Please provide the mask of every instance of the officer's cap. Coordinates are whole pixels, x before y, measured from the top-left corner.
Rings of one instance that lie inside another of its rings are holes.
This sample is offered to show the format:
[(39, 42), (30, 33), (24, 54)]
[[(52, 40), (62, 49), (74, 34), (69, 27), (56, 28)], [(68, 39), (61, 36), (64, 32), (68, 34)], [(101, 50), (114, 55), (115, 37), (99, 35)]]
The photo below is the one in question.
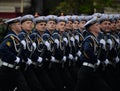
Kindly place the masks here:
[(87, 28), (94, 24), (98, 22), (98, 17), (95, 17), (91, 19), (92, 20), (87, 21), (85, 25), (83, 26), (86, 28)]
[(91, 16), (95, 17), (95, 16), (99, 18), (103, 15), (100, 13), (95, 13)]
[(116, 20), (120, 20), (120, 14), (114, 14), (115, 21)]
[(40, 16), (36, 18), (34, 18), (34, 23), (36, 24), (42, 22), (46, 22), (46, 17), (44, 16)]
[(112, 22), (116, 22), (116, 20), (114, 14), (110, 14), (109, 16), (110, 18), (111, 23)]
[(73, 22), (78, 21), (79, 23), (79, 16), (75, 15), (73, 15), (72, 18)]
[(81, 15), (83, 16), (79, 16), (79, 20), (80, 22), (83, 21), (87, 21), (87, 20), (86, 16)]
[(10, 25), (14, 23), (20, 22), (21, 17), (17, 17), (15, 18), (9, 19), (4, 22), (9, 25)]
[(57, 22), (67, 22), (67, 18), (65, 16), (61, 16), (57, 18)]
[(73, 22), (72, 16), (70, 15), (65, 16), (67, 19), (67, 21), (72, 21)]
[(33, 21), (34, 17), (33, 15), (23, 15), (25, 16), (21, 17), (21, 23), (25, 22), (26, 21)]
[(49, 21), (53, 21), (57, 22), (57, 16), (55, 15), (50, 15), (46, 16), (47, 23)]
[(86, 20), (88, 21), (92, 19), (94, 17), (90, 15), (86, 15), (88, 16), (85, 16)]
[(100, 17), (99, 22), (100, 23), (101, 23), (105, 21), (110, 21), (111, 23), (110, 18), (110, 16), (106, 14), (104, 14)]

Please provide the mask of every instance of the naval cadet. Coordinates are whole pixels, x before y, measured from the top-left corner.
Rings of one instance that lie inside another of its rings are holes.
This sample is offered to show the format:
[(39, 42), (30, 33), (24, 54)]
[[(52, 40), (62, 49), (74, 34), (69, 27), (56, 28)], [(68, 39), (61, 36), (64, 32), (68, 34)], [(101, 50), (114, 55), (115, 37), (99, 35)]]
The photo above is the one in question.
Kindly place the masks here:
[[(88, 34), (89, 35), (88, 31), (86, 30), (84, 26), (83, 25), (84, 31), (83, 29), (82, 34), (85, 38)], [(86, 21), (86, 22), (93, 18), (94, 17), (90, 15), (88, 16), (84, 16)], [(85, 25), (85, 24), (84, 23), (84, 25)]]
[(22, 42), (24, 49), (23, 47), (22, 56), (23, 61), (21, 66), (23, 67), (21, 69), (24, 74), (25, 77), (28, 84), (31, 89), (31, 91), (44, 91), (44, 90), (35, 73), (34, 72), (33, 67), (34, 69), (34, 65), (32, 59), (31, 59), (33, 54), (34, 54), (36, 47), (36, 43), (33, 41), (32, 40), (29, 35), (30, 35), (33, 30), (33, 24), (34, 26), (33, 19), (34, 19), (33, 15), (25, 15), (21, 17), (21, 24), (22, 30), (19, 34), (18, 37), (20, 38), (21, 44)]
[(112, 89), (114, 91), (116, 91), (118, 87), (117, 86), (117, 82), (116, 77), (117, 79), (116, 75), (117, 77), (116, 72), (116, 62), (117, 64), (119, 60), (118, 59), (117, 52), (116, 48), (117, 50), (117, 45), (119, 45), (117, 42), (117, 38), (115, 38), (115, 36), (113, 34), (113, 30), (115, 31), (113, 26), (115, 22), (115, 21), (112, 15), (103, 15), (105, 16), (101, 16), (100, 20), (99, 20), (102, 33), (103, 33), (103, 37), (101, 37), (100, 43), (103, 43), (101, 44), (105, 47), (103, 47), (100, 55), (100, 59), (103, 63), (103, 60), (105, 64), (105, 68), (103, 72), (103, 77), (104, 79), (109, 85)]
[(98, 52), (99, 44), (97, 40), (97, 37), (100, 31), (100, 30), (97, 17), (94, 17), (85, 24), (85, 27), (89, 34), (90, 35), (86, 36), (83, 42), (82, 47), (82, 53), (81, 58), (83, 62), (83, 63), (79, 71), (78, 76), (78, 81), (76, 86), (75, 91), (90, 91), (88, 90), (95, 91), (111, 91), (111, 89), (99, 75), (98, 73), (97, 75), (97, 70), (96, 70), (100, 63), (100, 62), (97, 57), (98, 53), (97, 55)]
[(32, 55), (32, 59), (36, 64), (36, 68), (35, 66), (34, 71), (37, 76), (43, 87), (46, 91), (56, 91), (55, 85), (53, 83), (45, 69), (46, 66), (44, 66), (46, 62), (45, 61), (45, 55), (46, 57), (45, 52), (46, 48), (44, 44), (42, 36), (44, 32), (46, 29), (46, 23), (47, 21), (45, 16), (40, 16), (34, 19), (35, 26), (35, 29), (30, 36), (33, 41), (35, 41), (35, 42), (37, 45), (37, 47), (35, 51), (33, 57)]
[[(55, 85), (55, 86), (57, 89), (57, 91), (62, 91), (63, 89), (63, 84), (62, 80), (60, 76), (60, 73), (59, 73), (57, 65), (59, 64), (59, 61), (55, 58), (56, 56), (56, 51), (55, 53), (57, 46), (58, 48), (58, 43), (59, 45), (58, 41), (55, 41), (55, 36), (54, 38), (53, 34), (56, 30), (57, 16), (53, 15), (48, 15), (47, 17), (46, 15), (47, 22), (46, 26), (46, 30), (44, 34), (42, 35), (44, 36), (43, 39), (45, 40), (45, 44), (47, 47), (47, 49), (46, 53), (47, 51), (46, 56), (48, 57), (49, 63), (48, 67), (49, 67), (47, 71), (51, 79)], [(49, 42), (50, 46), (48, 48), (48, 44)], [(59, 57), (58, 54), (57, 57)], [(48, 36), (48, 40), (47, 38)], [(47, 42), (47, 45), (46, 44)]]
[[(54, 38), (59, 40), (59, 48), (56, 50), (60, 51), (57, 53), (56, 51), (57, 56), (56, 54), (57, 59), (61, 60), (60, 61), (58, 68), (59, 73), (60, 71), (60, 75), (62, 78), (64, 87), (64, 91), (73, 91), (74, 87), (74, 81), (69, 71), (66, 67), (65, 65), (66, 63), (67, 57), (65, 53), (68, 43), (68, 41), (66, 37), (67, 36), (65, 32), (65, 27), (67, 20), (68, 19), (64, 16), (61, 16), (57, 18), (57, 22), (56, 29), (58, 32), (59, 33), (55, 32), (53, 34)], [(59, 55), (61, 56), (58, 56)]]
[(80, 32), (83, 33), (84, 28), (85, 30), (84, 26), (87, 21), (86, 17), (84, 16), (79, 16), (79, 26), (78, 24)]
[(21, 71), (20, 70), (20, 64), (21, 60), (20, 53), (21, 48), (20, 45), (21, 47), (20, 41), (17, 35), (18, 35), (18, 34), (21, 30), (21, 26), (20, 21), (21, 17), (15, 17), (17, 18), (13, 18), (6, 21), (4, 22), (7, 24), (9, 31), (8, 29), (8, 34), (4, 37), (3, 41), (0, 45), (0, 56), (2, 60), (2, 64), (0, 68), (0, 90), (3, 91), (12, 91), (16, 89), (20, 91), (30, 91), (30, 90), (27, 84), (26, 80), (23, 75)]
[[(115, 15), (116, 23), (116, 27), (117, 33), (119, 37), (119, 42), (120, 40), (120, 15), (118, 14)], [(120, 62), (118, 62), (117, 65), (118, 75), (117, 73), (118, 77), (117, 79), (119, 83), (120, 81)], [(119, 46), (118, 54), (119, 60), (120, 58), (120, 48)], [(120, 85), (117, 86), (120, 87)], [(118, 89), (120, 89), (119, 87)], [(120, 45), (120, 44), (119, 43), (119, 45)]]

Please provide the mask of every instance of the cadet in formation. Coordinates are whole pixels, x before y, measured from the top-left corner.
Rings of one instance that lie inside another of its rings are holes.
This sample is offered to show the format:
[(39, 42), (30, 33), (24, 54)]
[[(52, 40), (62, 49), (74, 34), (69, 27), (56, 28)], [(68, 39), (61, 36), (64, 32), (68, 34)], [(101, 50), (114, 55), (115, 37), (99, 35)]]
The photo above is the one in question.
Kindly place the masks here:
[(19, 32), (20, 34), (21, 29), (20, 18), (22, 17), (18, 17), (16, 18), (10, 19), (5, 22), (7, 24), (9, 31), (8, 29), (8, 34), (4, 37), (3, 41), (0, 45), (0, 55), (2, 62), (2, 64), (0, 68), (0, 90), (3, 91), (12, 91), (16, 89), (18, 89), (20, 91), (30, 91), (30, 90), (27, 83), (25, 78), (21, 70), (20, 69), (20, 63), (22, 59), (20, 56), (20, 51), (22, 47), (18, 47), (21, 46), (20, 41), (18, 37)]
[(119, 22), (120, 18), (120, 14), (106, 14), (94, 13), (96, 14), (85, 16), (72, 15), (60, 16), (52, 15), (44, 16), (40, 16), (35, 18), (31, 15), (26, 15), (8, 20), (5, 22), (9, 27), (9, 33), (5, 37), (3, 41), (0, 45), (0, 57), (2, 60), (2, 64), (0, 74), (1, 77), (0, 82), (0, 91), (11, 91), (15, 90), (22, 91), (80, 91), (79, 90), (83, 91), (87, 91), (91, 89), (92, 91), (96, 90), (101, 91), (116, 91), (119, 89), (120, 77), (119, 78), (120, 72), (120, 63), (119, 58), (120, 48), (119, 44), (120, 34), (120, 24)]

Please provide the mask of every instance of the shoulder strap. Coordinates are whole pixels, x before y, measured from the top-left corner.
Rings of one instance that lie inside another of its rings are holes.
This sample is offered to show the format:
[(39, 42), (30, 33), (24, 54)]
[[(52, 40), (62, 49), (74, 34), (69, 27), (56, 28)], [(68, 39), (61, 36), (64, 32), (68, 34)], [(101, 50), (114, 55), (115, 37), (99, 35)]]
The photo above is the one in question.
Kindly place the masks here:
[(5, 36), (4, 39), (5, 39), (12, 36), (13, 37), (20, 41), (20, 39), (18, 38), (19, 37), (13, 34), (9, 34)]

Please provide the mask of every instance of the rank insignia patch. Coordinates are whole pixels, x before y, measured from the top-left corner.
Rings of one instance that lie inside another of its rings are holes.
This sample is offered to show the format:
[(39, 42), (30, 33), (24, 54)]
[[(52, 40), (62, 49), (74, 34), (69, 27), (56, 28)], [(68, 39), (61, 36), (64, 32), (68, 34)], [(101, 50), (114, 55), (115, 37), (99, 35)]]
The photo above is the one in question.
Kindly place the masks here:
[(6, 45), (10, 47), (11, 45), (12, 44), (8, 41), (7, 43), (6, 41)]

